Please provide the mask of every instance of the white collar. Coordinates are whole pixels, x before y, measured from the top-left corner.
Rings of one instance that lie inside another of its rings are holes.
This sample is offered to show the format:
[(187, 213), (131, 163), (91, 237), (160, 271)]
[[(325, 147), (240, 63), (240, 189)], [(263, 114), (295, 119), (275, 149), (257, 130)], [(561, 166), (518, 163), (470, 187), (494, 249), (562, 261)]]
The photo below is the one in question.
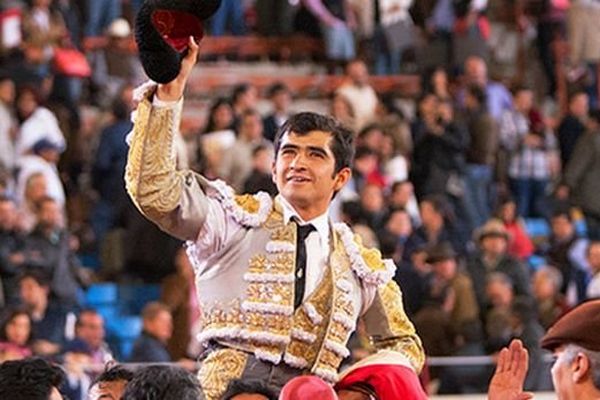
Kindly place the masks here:
[(282, 196), (278, 194), (277, 199), (281, 204), (283, 209), (283, 213), (284, 223), (286, 224), (293, 218), (298, 219), (300, 225), (304, 225), (311, 224), (313, 225), (323, 241), (324, 245), (329, 243), (329, 237), (330, 233), (329, 228), (329, 220), (328, 211), (308, 221), (302, 219), (297, 212), (289, 202)]

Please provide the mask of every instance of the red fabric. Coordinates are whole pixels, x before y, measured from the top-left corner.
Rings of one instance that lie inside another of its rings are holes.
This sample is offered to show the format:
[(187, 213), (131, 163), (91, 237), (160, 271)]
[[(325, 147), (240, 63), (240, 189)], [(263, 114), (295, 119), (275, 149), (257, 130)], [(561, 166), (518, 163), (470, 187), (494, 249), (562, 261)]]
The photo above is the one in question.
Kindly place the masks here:
[(510, 237), (508, 248), (508, 253), (520, 260), (525, 260), (534, 253), (534, 246), (531, 240), (526, 233), (521, 223), (517, 221), (509, 223), (503, 223)]
[(294, 378), (286, 383), (283, 387), (278, 400), (338, 400), (338, 398), (332, 387), (320, 378), (316, 376), (308, 375)]
[(346, 376), (335, 386), (336, 390), (346, 389), (359, 382), (369, 384), (375, 391), (379, 400), (426, 400), (427, 396), (422, 387), (418, 377), (414, 371), (407, 367), (399, 365), (369, 365), (355, 369)]
[(154, 26), (158, 31), (166, 42), (178, 52), (182, 52), (187, 49), (190, 36), (194, 36), (196, 43), (199, 43), (204, 34), (204, 30), (202, 21), (192, 14), (184, 12), (178, 11), (160, 9), (152, 12), (152, 22)]
[(53, 67), (56, 73), (67, 76), (72, 77), (86, 78), (91, 76), (91, 67), (84, 54), (76, 49), (72, 48), (55, 48), (54, 50)]

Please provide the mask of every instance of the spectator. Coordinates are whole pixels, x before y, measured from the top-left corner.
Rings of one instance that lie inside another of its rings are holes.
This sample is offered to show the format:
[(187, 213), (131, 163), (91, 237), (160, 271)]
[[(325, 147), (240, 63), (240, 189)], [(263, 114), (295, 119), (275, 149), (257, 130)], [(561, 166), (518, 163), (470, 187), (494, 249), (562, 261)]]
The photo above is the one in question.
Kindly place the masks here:
[(264, 133), (264, 137), (273, 143), (277, 131), (290, 116), (290, 104), (292, 100), (290, 89), (283, 82), (277, 82), (270, 87), (268, 91), (268, 97), (272, 104), (273, 108), (271, 113), (263, 119)]
[(496, 121), (500, 122), (504, 113), (513, 109), (513, 100), (511, 95), (507, 88), (502, 83), (489, 80), (486, 62), (481, 58), (477, 56), (471, 56), (466, 59), (464, 64), (465, 74), (465, 85), (475, 84), (485, 89), (487, 101), (487, 110)]
[(116, 400), (121, 399), (127, 384), (133, 377), (133, 372), (119, 365), (113, 365), (107, 365), (106, 369), (95, 379), (90, 388), (88, 396), (89, 400)]
[(236, 133), (239, 133), (240, 124), (243, 115), (246, 111), (255, 109), (258, 97), (258, 92), (257, 87), (249, 83), (242, 83), (234, 87), (231, 98), (231, 105), (234, 117), (232, 125)]
[(544, 364), (542, 350), (540, 347), (540, 341), (545, 332), (535, 317), (536, 313), (530, 299), (516, 299), (511, 306), (510, 318), (512, 331), (514, 332), (513, 337), (522, 340), (524, 347), (529, 351), (529, 368), (530, 372), (525, 380), (524, 386), (525, 390), (533, 391), (542, 390), (549, 390), (552, 388), (547, 378), (549, 368)]
[(17, 180), (16, 191), (17, 198), (21, 204), (24, 200), (27, 182), (30, 176), (37, 173), (43, 174), (47, 183), (46, 190), (46, 194), (55, 200), (61, 208), (65, 207), (66, 197), (64, 187), (59, 175), (57, 166), (61, 155), (64, 149), (46, 138), (42, 138), (35, 143), (31, 150), (33, 153), (21, 156), (18, 162), (19, 171)]
[(584, 92), (575, 92), (569, 97), (568, 114), (562, 120), (557, 131), (557, 135), (560, 153), (562, 167), (566, 167), (570, 161), (578, 139), (586, 132), (586, 121), (589, 110), (589, 100), (588, 95)]
[(357, 130), (361, 130), (375, 119), (375, 115), (378, 102), (378, 97), (373, 87), (369, 85), (369, 76), (367, 67), (362, 60), (356, 59), (347, 64), (346, 71), (346, 80), (341, 86), (337, 88), (336, 93), (342, 95), (350, 102), (355, 120), (355, 125)]
[(430, 248), (427, 252), (427, 262), (433, 266), (433, 273), (430, 279), (430, 290), (434, 293), (440, 292), (441, 288), (447, 286), (451, 289), (452, 303), (450, 310), (450, 323), (454, 332), (458, 332), (460, 326), (467, 322), (477, 320), (479, 315), (479, 310), (471, 278), (466, 274), (459, 270), (456, 258), (457, 255), (449, 242), (442, 242)]
[(383, 228), (385, 215), (385, 206), (383, 192), (381, 187), (373, 183), (369, 183), (363, 187), (360, 193), (360, 202), (364, 217), (369, 227), (375, 232), (379, 231)]
[(86, 11), (87, 21), (85, 25), (85, 36), (92, 37), (101, 35), (111, 23), (121, 16), (121, 2), (118, 0), (87, 0), (86, 3), (87, 7)]
[(157, 400), (197, 400), (200, 396), (200, 385), (196, 377), (183, 369), (169, 366), (148, 366), (140, 369), (135, 372), (133, 377), (127, 384), (122, 400), (134, 400), (145, 399), (151, 397)]
[(227, 28), (230, 33), (235, 36), (243, 36), (246, 32), (246, 28), (244, 20), (244, 10), (243, 2), (236, 0), (223, 0), (219, 8), (212, 18), (211, 34), (214, 36), (222, 36), (226, 34)]
[(505, 111), (502, 115), (500, 126), (500, 138), (502, 145), (509, 155), (508, 175), (512, 192), (516, 199), (518, 214), (523, 217), (545, 217), (547, 213), (547, 208), (544, 204), (546, 188), (552, 176), (552, 171), (550, 167), (550, 156), (555, 147), (555, 141), (551, 132), (545, 132), (543, 128), (539, 130), (534, 129), (529, 117), (534, 105), (533, 91), (528, 88), (520, 87), (515, 89), (514, 96), (514, 109)]
[(165, 305), (155, 302), (151, 302), (145, 306), (142, 312), (143, 326), (143, 330), (141, 335), (134, 344), (130, 360), (130, 362), (171, 362), (171, 357), (168, 352), (166, 346), (173, 333), (173, 325), (171, 313)]
[(479, 85), (470, 85), (467, 89), (465, 101), (467, 130), (470, 138), (466, 154), (466, 177), (465, 198), (474, 226), (481, 226), (489, 219), (491, 202), (490, 193), (499, 140), (498, 135), (498, 125), (486, 108), (487, 102), (485, 91)]
[(582, 301), (586, 298), (585, 289), (588, 278), (588, 270), (585, 258), (585, 253), (588, 241), (584, 238), (579, 237), (576, 232), (572, 218), (568, 210), (564, 209), (558, 209), (554, 213), (551, 219), (551, 230), (552, 232), (547, 245), (541, 249), (549, 264), (559, 269), (562, 276), (562, 285), (560, 291), (566, 298), (568, 304), (572, 306)]
[(102, 132), (92, 168), (92, 183), (99, 195), (99, 199), (92, 213), (91, 222), (98, 243), (101, 244), (105, 234), (116, 226), (118, 215), (127, 200), (124, 184), (125, 167), (128, 149), (125, 139), (126, 135), (130, 132), (133, 126), (129, 119), (130, 109), (124, 101), (118, 99), (113, 102), (111, 113), (112, 121)]
[(385, 237), (391, 238), (391, 248), (388, 254), (397, 264), (403, 261), (410, 261), (412, 253), (423, 244), (421, 239), (414, 234), (413, 228), (410, 216), (406, 210), (402, 208), (391, 208), (384, 219), (385, 223), (383, 230), (379, 232), (380, 243), (383, 243)]
[(576, 146), (572, 156), (572, 160), (566, 167), (563, 179), (564, 185), (560, 190), (563, 198), (570, 197), (575, 205), (581, 208), (585, 216), (588, 233), (589, 237), (596, 240), (600, 240), (600, 199), (598, 195), (600, 191), (600, 112), (594, 111), (591, 117), (593, 128), (581, 137)]
[(489, 276), (492, 272), (501, 272), (507, 275), (513, 284), (515, 295), (519, 296), (530, 297), (530, 288), (529, 279), (525, 266), (507, 253), (508, 241), (508, 235), (502, 223), (494, 220), (490, 220), (484, 226), (480, 228), (476, 235), (476, 241), (480, 250), (475, 255), (470, 258), (467, 264), (467, 268), (474, 285), (476, 295), (480, 310), (486, 310), (490, 305), (484, 293), (484, 285)]
[(600, 241), (593, 241), (588, 245), (587, 252), (587, 257), (590, 268), (593, 276), (587, 287), (587, 293), (586, 291), (587, 298), (600, 298)]
[(388, 202), (390, 209), (399, 208), (405, 209), (410, 215), (413, 226), (417, 227), (420, 226), (421, 222), (418, 205), (414, 195), (414, 188), (412, 183), (408, 180), (394, 182), (391, 186)]
[(0, 363), (10, 360), (17, 360), (29, 357), (33, 354), (30, 346), (32, 333), (32, 323), (31, 318), (28, 313), (24, 308), (9, 308), (5, 310), (0, 327)]
[[(458, 233), (463, 235), (461, 240), (465, 240), (469, 236), (468, 231), (474, 228), (473, 223), (468, 216), (464, 195), (465, 188), (464, 182), (465, 154), (468, 144), (468, 136), (462, 125), (455, 120), (453, 106), (449, 101), (437, 101), (434, 98), (435, 112), (424, 119), (425, 124), (424, 135), (416, 139), (411, 172), (418, 198), (432, 194), (446, 197), (452, 203), (453, 209), (458, 217), (456, 226)], [(461, 246), (456, 248), (460, 252)]]
[(44, 198), (48, 197), (47, 190), (48, 185), (47, 180), (44, 174), (40, 172), (31, 174), (25, 183), (24, 195), (22, 200), (19, 205), (17, 224), (17, 229), (22, 232), (29, 234), (35, 227), (37, 223), (37, 212), (38, 205)]
[(0, 168), (4, 168), (8, 171), (12, 171), (15, 166), (15, 156), (13, 140), (16, 133), (16, 122), (13, 113), (13, 109), (15, 97), (15, 84), (8, 76), (0, 72)]
[(250, 380), (246, 381), (240, 380), (232, 380), (230, 383), (226, 391), (221, 398), (223, 400), (241, 400), (251, 398), (249, 399), (262, 400), (277, 400), (278, 398), (276, 391), (260, 381), (256, 380)]
[(32, 325), (32, 348), (35, 354), (45, 356), (57, 354), (66, 340), (67, 333), (71, 328), (71, 319), (61, 306), (54, 302), (49, 301), (50, 284), (48, 278), (44, 275), (42, 271), (35, 269), (25, 269), (19, 279), (20, 298), (23, 305), (31, 315)]
[(176, 253), (174, 264), (175, 262), (176, 272), (166, 277), (161, 284), (161, 294), (160, 299), (169, 309), (172, 316), (173, 326), (173, 334), (169, 339), (167, 345), (171, 358), (176, 360), (190, 356), (195, 359), (198, 354), (189, 350), (198, 346), (197, 341), (192, 336), (192, 331), (198, 322), (201, 310), (197, 301), (195, 279), (194, 280), (193, 268), (186, 254), (185, 250), (182, 246)]
[(321, 27), (321, 32), (325, 45), (326, 56), (331, 63), (329, 67), (330, 72), (334, 72), (336, 64), (344, 63), (355, 58), (356, 54), (354, 39), (352, 31), (356, 26), (356, 19), (347, 0), (302, 0), (304, 6), (319, 20)]
[(22, 27), (24, 43), (25, 46), (35, 48), (42, 52), (40, 61), (42, 65), (47, 63), (53, 55), (52, 47), (59, 45), (64, 38), (68, 35), (64, 21), (60, 13), (52, 7), (52, 0), (33, 0), (25, 10), (22, 20)]
[(203, 171), (210, 177), (217, 177), (224, 155), (236, 141), (236, 134), (233, 128), (234, 122), (233, 110), (230, 102), (224, 98), (217, 98), (211, 105), (208, 115), (208, 121), (204, 130), (199, 137), (197, 161), (196, 170)]
[(532, 291), (537, 304), (537, 318), (540, 322), (543, 328), (547, 329), (561, 316), (568, 311), (569, 308), (564, 297), (560, 292), (562, 285), (562, 275), (555, 267), (549, 266), (543, 266), (536, 271), (532, 278)]
[(113, 359), (112, 353), (104, 340), (105, 338), (104, 318), (94, 309), (87, 308), (80, 311), (75, 327), (75, 337), (86, 344), (89, 348), (92, 362), (96, 364), (105, 364)]
[(252, 171), (245, 181), (243, 187), (242, 193), (248, 193), (253, 194), (262, 191), (269, 193), (272, 197), (276, 196), (278, 192), (276, 187), (271, 178), (271, 168), (273, 160), (273, 152), (271, 148), (263, 145), (259, 145), (252, 150)]
[(223, 176), (239, 194), (242, 190), (243, 184), (252, 171), (252, 153), (255, 148), (260, 145), (272, 149), (272, 143), (267, 140), (263, 137), (263, 126), (261, 116), (256, 110), (248, 109), (241, 116), (238, 136), (235, 142), (229, 150), (225, 154), (223, 159), (221, 176)]
[(332, 117), (339, 121), (345, 126), (356, 131), (357, 126), (355, 114), (353, 107), (350, 101), (346, 96), (339, 93), (334, 93), (331, 98), (330, 113)]
[[(485, 292), (486, 302), (489, 306), (489, 310), (482, 310), (483, 313), (487, 315), (491, 314), (490, 310), (505, 312), (509, 311), (515, 299), (515, 296), (513, 284), (510, 278), (505, 274), (501, 272), (493, 272), (488, 275), (485, 284)], [(489, 320), (491, 318), (485, 318), (485, 320)]]
[(512, 198), (508, 197), (500, 201), (495, 217), (499, 219), (503, 224), (509, 236), (508, 254), (520, 261), (524, 261), (532, 255), (534, 251), (534, 246), (526, 231), (523, 220), (517, 213), (516, 203)]
[(462, 254), (465, 250), (463, 241), (458, 236), (455, 231), (453, 223), (454, 215), (449, 204), (443, 196), (435, 195), (425, 197), (421, 202), (420, 207), (422, 225), (415, 231), (416, 235), (426, 243), (430, 245), (434, 245), (443, 242), (450, 242), (455, 250)]
[(18, 291), (17, 278), (19, 272), (26, 261), (26, 258), (23, 252), (24, 238), (17, 229), (17, 211), (15, 203), (11, 198), (0, 196), (0, 276), (2, 279), (2, 289), (4, 303), (8, 305), (18, 303)]
[(76, 339), (66, 343), (63, 349), (63, 353), (62, 362), (65, 368), (67, 379), (63, 388), (63, 391), (67, 398), (75, 400), (81, 400), (85, 399), (91, 384), (91, 379), (85, 370), (92, 362), (91, 356), (92, 352), (90, 346), (85, 342), (80, 339)]
[(41, 97), (38, 89), (32, 86), (24, 86), (18, 92), (16, 101), (17, 109), (17, 116), (21, 125), (15, 140), (15, 151), (17, 156), (21, 156), (32, 150), (33, 145), (41, 139), (47, 139), (60, 148), (65, 149), (66, 145), (65, 138), (58, 124), (58, 121), (55, 115), (41, 104)]
[(78, 292), (83, 281), (81, 266), (72, 247), (72, 240), (70, 232), (64, 228), (64, 221), (63, 212), (58, 203), (49, 196), (39, 201), (37, 205), (37, 224), (34, 230), (25, 240), (25, 252), (28, 253), (32, 264), (44, 270), (51, 278), (51, 289), (53, 297), (67, 308), (75, 307), (79, 303)]
[(14, 398), (15, 394), (19, 394), (20, 398), (26, 399), (45, 400), (59, 400), (63, 398), (58, 389), (66, 378), (60, 367), (52, 365), (40, 358), (30, 358), (24, 360), (10, 361), (0, 364), (0, 398)]

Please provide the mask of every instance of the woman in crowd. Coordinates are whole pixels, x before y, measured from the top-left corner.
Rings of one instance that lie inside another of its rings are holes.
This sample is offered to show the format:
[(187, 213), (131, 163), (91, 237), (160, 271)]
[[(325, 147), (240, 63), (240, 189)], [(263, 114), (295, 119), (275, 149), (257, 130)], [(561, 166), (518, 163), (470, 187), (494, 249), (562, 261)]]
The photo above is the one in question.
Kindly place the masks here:
[(29, 344), (31, 337), (31, 317), (23, 308), (14, 308), (8, 310), (5, 317), (2, 321), (0, 328), (0, 362), (22, 359), (31, 356), (32, 352)]

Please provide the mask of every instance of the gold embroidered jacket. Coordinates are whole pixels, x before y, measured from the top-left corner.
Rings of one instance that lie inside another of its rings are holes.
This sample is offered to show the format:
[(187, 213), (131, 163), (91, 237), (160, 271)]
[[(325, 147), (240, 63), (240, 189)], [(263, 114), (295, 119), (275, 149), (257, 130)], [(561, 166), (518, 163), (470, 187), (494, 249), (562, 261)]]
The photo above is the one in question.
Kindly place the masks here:
[[(140, 211), (164, 230), (188, 242), (188, 254), (195, 268), (203, 328), (199, 336), (200, 342), (216, 341), (227, 347), (242, 350), (275, 364), (282, 362), (294, 367), (317, 374), (331, 382), (335, 381), (340, 363), (349, 353), (346, 345), (359, 317), (363, 319), (375, 347), (400, 352), (419, 372), (425, 359), (421, 343), (403, 309), (400, 288), (391, 280), (395, 267), (391, 261), (382, 260), (378, 250), (365, 248), (345, 224), (332, 224), (332, 249), (324, 278), (298, 309), (294, 310), (294, 274), (296, 251), (296, 229), (293, 223), (284, 224), (281, 206), (265, 194), (237, 196), (224, 183), (209, 181), (192, 171), (176, 171), (173, 138), (180, 117), (181, 102), (175, 107), (152, 107), (150, 94), (146, 93), (138, 106), (130, 146), (126, 175), (127, 190)], [(195, 243), (202, 240), (202, 227), (207, 218), (209, 198), (218, 200), (225, 213), (243, 227), (215, 253), (200, 258)], [(370, 288), (373, 295), (365, 301), (365, 288)]]

